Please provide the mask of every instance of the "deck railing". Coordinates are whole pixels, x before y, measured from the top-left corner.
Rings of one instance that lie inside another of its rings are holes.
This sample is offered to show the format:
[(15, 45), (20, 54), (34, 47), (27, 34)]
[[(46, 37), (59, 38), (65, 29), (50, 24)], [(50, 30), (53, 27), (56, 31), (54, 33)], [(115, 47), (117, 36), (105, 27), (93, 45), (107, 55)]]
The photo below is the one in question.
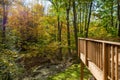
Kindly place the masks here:
[[(99, 71), (101, 71), (102, 75), (97, 75), (99, 76), (97, 78), (96, 74), (92, 74), (94, 75), (93, 76), (95, 75), (95, 78), (99, 80), (120, 80), (120, 67), (119, 69), (120, 65), (120, 43), (116, 42), (105, 41), (101, 40), (97, 40), (85, 38), (79, 38), (78, 41), (78, 54), (83, 63), (89, 68), (90, 67), (90, 63), (88, 62), (92, 62), (98, 69), (99, 67)], [(91, 73), (95, 73), (92, 71), (91, 71)], [(102, 79), (99, 79), (100, 77), (101, 76)], [(83, 57), (84, 55), (84, 59)]]

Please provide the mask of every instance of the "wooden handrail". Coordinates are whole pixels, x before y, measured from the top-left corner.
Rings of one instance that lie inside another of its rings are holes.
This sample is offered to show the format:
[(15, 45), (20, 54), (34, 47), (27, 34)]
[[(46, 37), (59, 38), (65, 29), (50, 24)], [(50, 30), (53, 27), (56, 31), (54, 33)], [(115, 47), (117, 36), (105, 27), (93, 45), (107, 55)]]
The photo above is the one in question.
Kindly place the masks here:
[[(95, 77), (96, 79), (101, 80), (118, 80), (120, 79), (119, 76), (120, 73), (118, 67), (119, 69), (120, 63), (119, 65), (120, 61), (119, 59), (120, 57), (119, 58), (120, 52), (120, 43), (118, 42), (114, 42), (108, 41), (98, 40), (86, 38), (78, 38), (78, 54), (81, 60), (91, 71), (91, 72)], [(97, 71), (101, 71), (99, 73), (103, 75), (99, 75), (93, 73), (95, 73), (94, 70), (92, 70), (91, 66), (92, 64), (96, 66), (93, 66), (97, 68), (95, 69), (100, 69)], [(98, 79), (101, 77), (99, 76), (102, 76), (102, 79)]]
[(120, 47), (120, 42), (114, 42), (110, 41), (98, 40), (87, 38), (77, 38), (81, 40), (86, 40), (96, 42), (104, 43), (108, 44), (119, 45)]

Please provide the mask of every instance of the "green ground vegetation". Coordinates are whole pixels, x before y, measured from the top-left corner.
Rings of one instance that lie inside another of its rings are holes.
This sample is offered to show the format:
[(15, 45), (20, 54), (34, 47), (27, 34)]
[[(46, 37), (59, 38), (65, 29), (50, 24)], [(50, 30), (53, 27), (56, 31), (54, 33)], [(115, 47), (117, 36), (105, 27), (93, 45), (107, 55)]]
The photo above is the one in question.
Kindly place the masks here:
[[(80, 64), (74, 64), (68, 68), (64, 71), (57, 74), (48, 78), (48, 80), (80, 80), (81, 75), (80, 72)], [(91, 76), (90, 72), (85, 68), (84, 71), (84, 77), (85, 75), (84, 80), (88, 80)]]

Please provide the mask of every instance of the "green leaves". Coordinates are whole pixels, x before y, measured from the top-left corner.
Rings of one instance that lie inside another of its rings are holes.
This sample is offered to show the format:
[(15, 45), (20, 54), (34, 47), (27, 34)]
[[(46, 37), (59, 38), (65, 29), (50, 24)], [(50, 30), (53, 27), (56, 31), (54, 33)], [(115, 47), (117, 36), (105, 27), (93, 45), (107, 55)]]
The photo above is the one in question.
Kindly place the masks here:
[[(64, 71), (57, 74), (48, 78), (48, 80), (79, 80), (80, 78), (80, 64), (74, 64), (68, 68)], [(90, 75), (88, 70), (86, 68), (85, 71), (85, 80), (86, 80), (92, 75)]]
[[(19, 76), (22, 72), (22, 68), (17, 66), (19, 65), (16, 63), (17, 57), (18, 59), (18, 54), (17, 53), (7, 49), (5, 49), (1, 51), (0, 54), (0, 62), (1, 60), (0, 65), (0, 74), (1, 78), (0, 76), (1, 80), (3, 77), (3, 80), (6, 80), (7, 77), (15, 78)], [(9, 76), (7, 74), (8, 72)], [(6, 77), (5, 78), (5, 76), (6, 76)]]

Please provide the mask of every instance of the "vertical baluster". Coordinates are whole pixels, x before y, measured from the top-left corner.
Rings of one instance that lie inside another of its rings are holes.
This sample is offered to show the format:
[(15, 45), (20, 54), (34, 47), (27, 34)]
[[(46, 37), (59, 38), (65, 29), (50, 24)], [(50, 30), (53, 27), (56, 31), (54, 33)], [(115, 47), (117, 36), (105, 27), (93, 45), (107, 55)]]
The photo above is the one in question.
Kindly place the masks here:
[(80, 40), (78, 38), (78, 56), (80, 59)]
[(96, 48), (97, 50), (96, 46), (97, 48), (96, 43), (95, 41), (95, 51), (94, 55), (95, 59), (95, 65), (96, 63), (96, 50), (97, 52)]
[(97, 41), (97, 45), (96, 49), (97, 47), (96, 52), (96, 64), (98, 67), (98, 48), (99, 50), (98, 46), (98, 42)]
[(93, 53), (94, 55), (95, 52), (95, 46), (93, 41), (92, 44), (92, 55), (91, 53), (92, 57), (91, 60), (92, 58), (92, 63), (94, 59)]
[(98, 41), (96, 44), (96, 64), (98, 67)]
[(118, 80), (118, 48), (119, 47), (115, 46), (115, 60), (116, 58), (115, 63), (116, 61), (115, 66), (115, 80)]
[(87, 64), (87, 40), (84, 40), (84, 49), (85, 61), (86, 66)]
[(90, 55), (91, 55), (92, 46), (91, 45), (91, 41), (89, 41), (88, 44), (89, 45), (88, 48), (88, 58), (91, 59)]
[(94, 47), (94, 42), (92, 42), (92, 52), (91, 57), (93, 63), (93, 59)]
[(107, 74), (108, 76), (107, 71), (107, 65), (108, 67), (107, 63), (108, 61), (106, 51), (106, 45), (107, 44), (103, 43), (102, 48), (103, 60), (103, 80), (107, 80)]
[(95, 48), (96, 50), (95, 46), (96, 48), (95, 43), (94, 41), (94, 48), (93, 57), (93, 61), (95, 64)]
[(103, 60), (104, 62), (103, 57), (104, 59), (103, 55), (104, 57), (103, 52), (103, 44), (101, 44), (101, 67), (103, 71)]
[(94, 51), (93, 46), (93, 42), (91, 42), (91, 50), (90, 59), (92, 59), (93, 49)]
[(83, 53), (84, 55), (84, 40), (81, 40), (80, 45), (82, 55)]
[(100, 70), (101, 68), (101, 42), (100, 45), (100, 56), (99, 54), (100, 60)]
[(113, 45), (111, 45), (111, 79), (114, 80), (114, 56)]
[(98, 45), (98, 66), (100, 69), (100, 42)]
[(97, 65), (99, 68), (99, 41), (97, 44), (97, 49), (98, 47), (97, 52)]
[(95, 55), (96, 59), (96, 66), (97, 64), (97, 52), (98, 48), (97, 43), (96, 41), (96, 51)]
[(88, 41), (86, 39), (86, 47), (85, 58), (85, 63), (87, 67), (88, 65)]
[(111, 53), (110, 50), (111, 52), (111, 47), (112, 46), (108, 45), (108, 75), (110, 79), (111, 73), (111, 69), (110, 65), (111, 61), (110, 60), (111, 56), (110, 58)]
[(85, 56), (86, 48), (86, 40), (84, 40), (84, 54)]
[(96, 41), (95, 43), (95, 48), (94, 46), (95, 50), (94, 48), (95, 51), (93, 55), (94, 55), (94, 62), (96, 65), (96, 54), (95, 56), (96, 52)]

